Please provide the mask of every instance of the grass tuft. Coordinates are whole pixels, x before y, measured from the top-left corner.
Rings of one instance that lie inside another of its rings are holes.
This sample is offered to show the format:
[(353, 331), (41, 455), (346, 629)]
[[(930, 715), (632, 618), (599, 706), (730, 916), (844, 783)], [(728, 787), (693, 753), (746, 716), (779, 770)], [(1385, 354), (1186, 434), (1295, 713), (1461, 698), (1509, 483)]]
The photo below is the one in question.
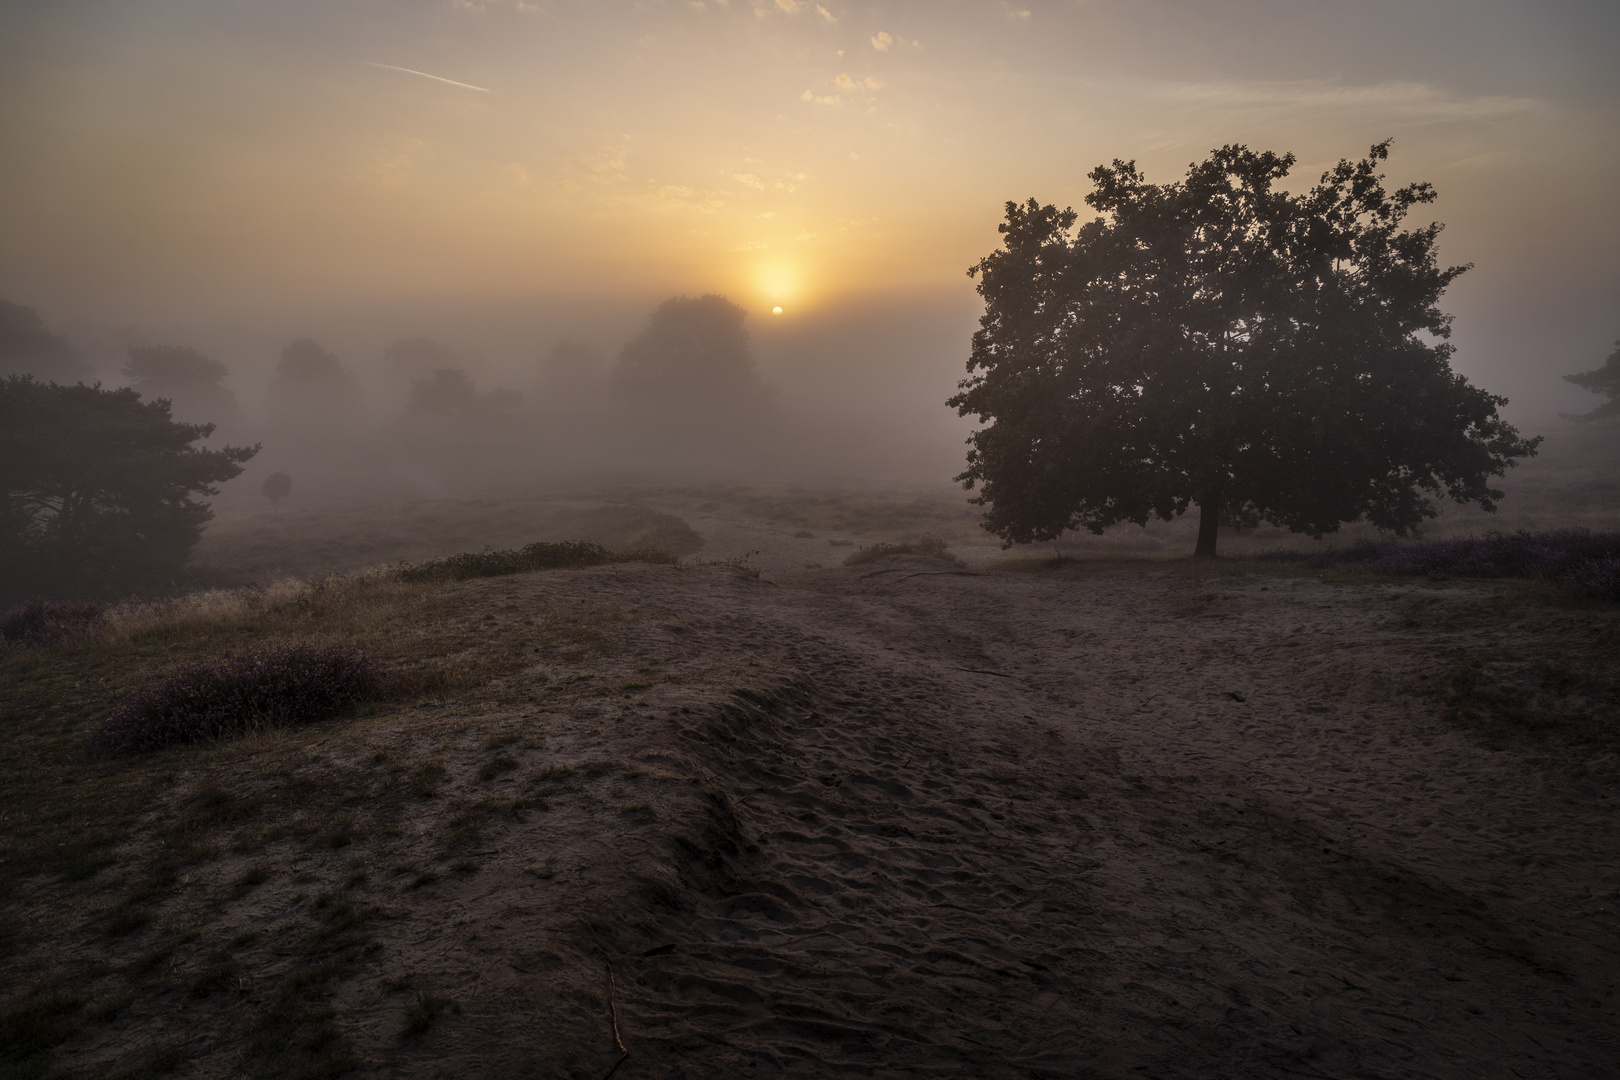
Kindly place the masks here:
[(446, 1010), (459, 1014), (462, 1008), (454, 999), (440, 997), (424, 991), (419, 991), (413, 1004), (407, 1009), (402, 1037), (408, 1039), (419, 1037), (427, 1032)]
[(673, 564), (677, 559), (661, 551), (649, 550), (615, 553), (598, 544), (584, 541), (567, 541), (555, 543), (537, 542), (518, 549), (490, 550), (479, 552), (464, 552), (418, 564), (400, 564), (392, 572), (401, 579), (410, 582), (451, 581), (509, 575), (549, 569), (578, 568), (615, 563), (638, 562)]

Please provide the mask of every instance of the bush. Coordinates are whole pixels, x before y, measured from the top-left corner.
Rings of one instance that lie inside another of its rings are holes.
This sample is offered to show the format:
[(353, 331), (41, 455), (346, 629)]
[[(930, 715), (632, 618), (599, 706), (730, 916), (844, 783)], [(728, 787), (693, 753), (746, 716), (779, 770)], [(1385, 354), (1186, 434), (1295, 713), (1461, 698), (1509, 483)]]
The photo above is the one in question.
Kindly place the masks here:
[(845, 559), (844, 566), (857, 566), (877, 561), (890, 556), (913, 555), (959, 564), (960, 560), (947, 554), (947, 543), (943, 540), (929, 535), (917, 541), (894, 544), (882, 542), (863, 547)]
[(101, 742), (110, 749), (132, 751), (155, 750), (172, 743), (233, 736), (261, 728), (311, 722), (344, 712), (379, 692), (381, 681), (372, 665), (359, 651), (295, 645), (267, 646), (209, 661), (190, 662), (177, 667), (165, 679), (126, 698), (103, 725)]
[(1542, 532), (1490, 533), (1485, 536), (1414, 544), (1362, 542), (1341, 550), (1315, 553), (1271, 552), (1261, 559), (1302, 562), (1313, 567), (1344, 565), (1394, 574), (1483, 578), (1541, 577), (1553, 580), (1585, 596), (1620, 601), (1620, 533), (1594, 533), (1582, 528)]
[(519, 549), (489, 550), (481, 552), (465, 552), (419, 564), (401, 564), (394, 571), (398, 577), (408, 581), (457, 580), (515, 574), (547, 569), (574, 568), (635, 561), (665, 564), (675, 563), (675, 558), (660, 551), (612, 552), (598, 544), (582, 541), (552, 543), (536, 542)]
[(35, 599), (11, 608), (0, 615), (0, 653), (7, 647), (22, 648), (50, 646), (88, 631), (103, 620), (107, 606), (96, 601), (64, 602)]

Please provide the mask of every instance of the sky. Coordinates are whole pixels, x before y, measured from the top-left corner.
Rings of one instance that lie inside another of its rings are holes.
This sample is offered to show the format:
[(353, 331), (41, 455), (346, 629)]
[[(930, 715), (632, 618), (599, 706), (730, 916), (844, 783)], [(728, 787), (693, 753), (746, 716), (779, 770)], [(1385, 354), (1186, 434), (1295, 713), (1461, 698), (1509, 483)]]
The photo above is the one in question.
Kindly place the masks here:
[(595, 336), (611, 355), (663, 297), (719, 292), (746, 306), (763, 361), (790, 386), (860, 367), (889, 393), (904, 394), (915, 371), (930, 409), (960, 376), (978, 303), (965, 269), (995, 248), (1005, 201), (1031, 198), (1081, 208), (1092, 167), (1119, 157), (1166, 182), (1225, 142), (1297, 154), (1291, 187), (1304, 188), (1335, 161), (1392, 137), (1391, 182), (1432, 181), (1445, 262), (1474, 264), (1444, 303), (1456, 316), (1457, 367), (1531, 417), (1594, 402), (1558, 376), (1599, 365), (1620, 333), (1620, 63), (1620, 4), (1478, 0), (1076, 0), (1006, 3), (761, 0), (280, 0), (9, 0), (0, 16), (0, 297), (37, 307), (50, 323), (90, 320), (168, 328), (271, 359), (270, 343), (314, 330), (371, 352), (404, 333), (462, 334), (493, 355), (534, 353), (559, 336)]

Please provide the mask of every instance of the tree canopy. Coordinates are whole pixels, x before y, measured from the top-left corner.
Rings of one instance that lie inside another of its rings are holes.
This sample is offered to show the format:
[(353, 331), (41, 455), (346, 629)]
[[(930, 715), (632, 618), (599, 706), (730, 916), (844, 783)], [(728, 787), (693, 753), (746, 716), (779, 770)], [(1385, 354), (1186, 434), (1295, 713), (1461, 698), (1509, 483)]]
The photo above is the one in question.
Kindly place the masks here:
[(749, 349), (745, 321), (747, 312), (721, 295), (708, 294), (698, 298), (676, 297), (665, 301), (653, 312), (644, 331), (623, 348), (611, 378), (614, 395), (630, 402), (662, 408), (729, 410), (737, 406), (758, 406), (767, 397)]
[(331, 427), (349, 427), (356, 422), (360, 407), (359, 385), (353, 374), (346, 369), (338, 357), (311, 339), (301, 338), (284, 347), (276, 372), (276, 378), (269, 388), (270, 411), (280, 420)]
[(1003, 246), (970, 269), (987, 304), (959, 393), (948, 402), (985, 425), (972, 436), (962, 481), (986, 508), (986, 526), (1009, 544), (1053, 539), (1068, 530), (1176, 517), (1196, 504), (1200, 509), (1198, 555), (1214, 556), (1218, 526), (1269, 523), (1318, 537), (1358, 519), (1403, 536), (1436, 514), (1431, 495), (1493, 508), (1502, 494), (1488, 482), (1537, 447), (1497, 415), (1505, 400), (1474, 387), (1451, 369), (1450, 318), (1436, 306), (1445, 288), (1468, 267), (1441, 267), (1435, 251), (1441, 224), (1402, 228), (1409, 211), (1436, 198), (1427, 183), (1387, 191), (1378, 169), (1389, 153), (1386, 141), (1359, 162), (1341, 161), (1302, 195), (1279, 189), (1295, 158), (1233, 145), (1220, 148), (1177, 183), (1150, 185), (1131, 161), (1096, 168), (1086, 202), (1100, 215), (1080, 225), (1074, 210), (1008, 202)]
[(94, 385), (62, 386), (14, 376), (0, 380), (0, 593), (7, 600), (30, 596), (111, 596), (132, 591), (164, 589), (173, 582), (213, 513), (197, 496), (218, 494), (215, 485), (238, 475), (258, 448), (227, 446), (212, 451), (191, 445), (211, 435), (214, 425), (175, 423), (167, 401), (144, 402), (134, 389), (106, 390)]
[(30, 374), (38, 378), (64, 382), (75, 381), (88, 376), (89, 370), (79, 359), (74, 348), (65, 337), (49, 332), (36, 309), (0, 299), (0, 376)]
[(1610, 399), (1589, 412), (1574, 418), (1585, 420), (1620, 418), (1620, 341), (1616, 341), (1614, 349), (1607, 358), (1604, 365), (1594, 370), (1565, 376), (1566, 381), (1595, 393), (1606, 395)]
[(174, 412), (194, 421), (233, 426), (241, 420), (241, 409), (234, 394), (221, 383), (230, 372), (224, 364), (190, 347), (170, 345), (129, 346), (127, 360), (121, 372), (133, 381), (136, 388), (143, 396), (168, 400)]

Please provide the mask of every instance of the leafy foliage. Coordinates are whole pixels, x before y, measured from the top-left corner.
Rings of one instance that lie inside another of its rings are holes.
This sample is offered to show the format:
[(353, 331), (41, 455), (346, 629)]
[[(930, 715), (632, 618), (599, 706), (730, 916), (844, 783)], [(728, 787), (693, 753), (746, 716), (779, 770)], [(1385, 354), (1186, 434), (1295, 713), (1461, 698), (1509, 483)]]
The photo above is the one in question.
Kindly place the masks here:
[(403, 564), (394, 571), (406, 581), (456, 580), (509, 575), (547, 569), (575, 568), (625, 562), (674, 563), (674, 557), (658, 551), (615, 553), (597, 544), (583, 541), (569, 541), (556, 543), (537, 542), (518, 549), (465, 552), (419, 564)]
[(154, 750), (173, 743), (232, 736), (263, 727), (288, 725), (324, 719), (351, 708), (378, 692), (381, 680), (364, 654), (352, 650), (294, 645), (270, 645), (211, 661), (194, 661), (180, 665), (159, 682), (128, 697), (113, 712), (102, 729), (102, 743), (110, 749), (134, 751)]
[(988, 424), (973, 436), (962, 481), (987, 508), (985, 527), (1011, 543), (1054, 539), (1067, 530), (1171, 518), (1200, 506), (1199, 554), (1214, 555), (1217, 524), (1271, 523), (1318, 537), (1360, 518), (1404, 536), (1435, 513), (1429, 496), (1442, 494), (1492, 510), (1501, 493), (1487, 482), (1536, 448), (1496, 415), (1504, 400), (1473, 387), (1450, 369), (1449, 320), (1436, 306), (1441, 293), (1466, 267), (1441, 268), (1435, 259), (1439, 224), (1403, 230), (1406, 214), (1436, 197), (1426, 183), (1387, 192), (1377, 168), (1389, 152), (1384, 142), (1358, 163), (1342, 161), (1302, 196), (1276, 190), (1295, 158), (1228, 145), (1190, 169), (1184, 182), (1154, 186), (1126, 161), (1093, 169), (1087, 203), (1103, 215), (1077, 227), (1075, 211), (1008, 202), (1004, 246), (970, 269), (987, 304), (964, 380), (950, 404)]
[(236, 477), (258, 447), (195, 448), (192, 444), (211, 435), (214, 425), (173, 422), (167, 401), (144, 402), (133, 389), (105, 390), (98, 386), (42, 384), (24, 376), (0, 381), (0, 598), (100, 596), (163, 588), (173, 581), (213, 513), (193, 496), (217, 494), (216, 483)]
[(1574, 418), (1584, 420), (1620, 418), (1620, 341), (1616, 341), (1614, 349), (1601, 367), (1592, 371), (1565, 376), (1565, 380), (1592, 392), (1607, 395), (1609, 400), (1588, 413)]

